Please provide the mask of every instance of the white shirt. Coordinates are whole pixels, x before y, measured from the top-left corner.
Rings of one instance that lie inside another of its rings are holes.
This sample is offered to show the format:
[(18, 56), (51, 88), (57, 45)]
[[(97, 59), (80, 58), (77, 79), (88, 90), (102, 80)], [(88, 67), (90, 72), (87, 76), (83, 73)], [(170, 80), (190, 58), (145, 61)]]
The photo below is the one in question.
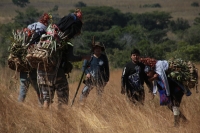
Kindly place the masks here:
[(28, 27), (27, 28), (31, 30), (35, 30), (35, 32), (46, 31), (47, 27), (48, 26), (46, 26), (40, 22), (35, 22), (35, 23), (28, 25)]

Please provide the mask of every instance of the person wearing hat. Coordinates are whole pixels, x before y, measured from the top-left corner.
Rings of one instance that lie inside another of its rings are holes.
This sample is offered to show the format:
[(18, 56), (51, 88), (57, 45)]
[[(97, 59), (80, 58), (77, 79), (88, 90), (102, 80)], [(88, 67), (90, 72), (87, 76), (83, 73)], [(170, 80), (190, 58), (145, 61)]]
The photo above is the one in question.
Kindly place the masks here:
[(61, 39), (65, 39), (68, 40), (80, 34), (81, 32), (82, 24), (83, 26), (82, 19), (82, 13), (81, 9), (77, 8), (74, 13), (70, 13), (69, 15), (65, 16), (59, 20), (57, 24), (55, 24), (61, 33), (60, 32), (61, 36)]
[(143, 106), (145, 97), (144, 85), (144, 81), (150, 90), (153, 88), (151, 87), (153, 87), (151, 82), (149, 81), (147, 76), (145, 72), (144, 73), (145, 65), (141, 62), (139, 61), (140, 57), (140, 51), (137, 49), (133, 49), (131, 52), (131, 61), (127, 63), (123, 69), (122, 75), (121, 78), (121, 94), (126, 94), (129, 100), (134, 104), (135, 104), (138, 102), (142, 104)]
[(85, 73), (86, 77), (86, 78), (83, 82), (85, 85), (80, 96), (80, 102), (83, 103), (89, 94), (91, 90), (95, 87), (96, 87), (97, 92), (97, 96), (99, 96), (101, 97), (105, 86), (109, 80), (110, 74), (109, 67), (109, 63), (108, 59), (106, 55), (101, 52), (104, 52), (105, 50), (105, 48), (101, 42), (95, 42), (95, 43), (92, 48), (93, 53), (89, 62), (85, 60), (83, 65), (83, 69)]

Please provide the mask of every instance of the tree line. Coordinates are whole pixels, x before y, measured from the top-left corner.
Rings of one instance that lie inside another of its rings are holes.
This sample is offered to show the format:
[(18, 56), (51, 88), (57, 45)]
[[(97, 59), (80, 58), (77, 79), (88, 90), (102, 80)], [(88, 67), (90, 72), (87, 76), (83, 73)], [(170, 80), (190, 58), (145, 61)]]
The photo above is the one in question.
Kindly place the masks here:
[[(86, 54), (90, 53), (92, 41), (92, 37), (94, 36), (96, 41), (100, 41), (104, 43), (106, 49), (106, 53), (110, 61), (110, 65), (114, 68), (120, 68), (124, 66), (130, 59), (130, 52), (133, 48), (137, 48), (142, 52), (141, 55), (145, 57), (150, 57), (158, 59), (181, 58), (185, 60), (198, 61), (200, 60), (200, 40), (199, 36), (200, 30), (200, 18), (198, 15), (195, 19), (193, 24), (190, 26), (188, 21), (181, 18), (174, 20), (170, 13), (162, 11), (157, 11), (142, 13), (123, 13), (119, 10), (108, 6), (92, 7), (88, 6), (83, 3), (78, 3), (82, 5), (81, 9), (83, 13), (83, 26), (81, 36), (71, 40), (75, 47), (75, 54)], [(17, 15), (12, 18), (13, 21), (5, 24), (0, 24), (0, 37), (1, 53), (0, 64), (5, 67), (7, 59), (9, 53), (7, 50), (11, 42), (10, 38), (11, 38), (13, 29), (20, 29), (38, 20), (41, 15), (42, 15), (43, 11), (40, 11), (33, 7), (27, 7), (24, 12), (16, 11)], [(58, 11), (59, 7), (55, 5), (53, 8), (48, 11), (53, 17), (53, 23), (56, 23), (59, 19), (64, 17), (59, 15)], [(170, 39), (166, 34), (171, 33), (177, 39)], [(73, 10), (68, 11), (73, 13)]]

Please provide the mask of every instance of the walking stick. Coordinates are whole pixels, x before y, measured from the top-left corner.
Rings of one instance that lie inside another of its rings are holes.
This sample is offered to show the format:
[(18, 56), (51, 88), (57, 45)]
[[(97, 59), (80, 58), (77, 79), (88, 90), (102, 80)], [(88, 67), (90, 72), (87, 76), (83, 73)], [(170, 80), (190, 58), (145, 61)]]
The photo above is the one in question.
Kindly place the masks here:
[(80, 87), (80, 85), (82, 81), (86, 68), (87, 67), (85, 67), (83, 72), (81, 76), (81, 78), (78, 85), (76, 92), (72, 101), (71, 106), (71, 108), (73, 104), (77, 94)]
[[(81, 78), (79, 82), (78, 86), (73, 99), (71, 104), (71, 108), (73, 104), (77, 94), (80, 87), (80, 85), (82, 81), (85, 71), (86, 70), (88, 65), (89, 65), (92, 60), (93, 57), (91, 57), (90, 61), (86, 63), (86, 67), (85, 65), (83, 72), (81, 76)], [(92, 45), (94, 45), (94, 36), (93, 38)]]
[(86, 67), (85, 65), (84, 68), (82, 75), (81, 74), (81, 79), (80, 80), (77, 88), (73, 99), (71, 105), (72, 106), (76, 97), (77, 94), (80, 87), (80, 85), (82, 81), (85, 71), (86, 70), (88, 65), (89, 65), (92, 60), (93, 57), (91, 57), (90, 61), (86, 63)]

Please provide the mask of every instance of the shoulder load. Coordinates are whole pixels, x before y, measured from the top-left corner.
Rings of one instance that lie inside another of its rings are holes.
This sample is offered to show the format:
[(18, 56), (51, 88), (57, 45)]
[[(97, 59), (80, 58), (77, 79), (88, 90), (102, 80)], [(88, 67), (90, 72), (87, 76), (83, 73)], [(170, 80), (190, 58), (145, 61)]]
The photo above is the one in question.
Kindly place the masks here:
[(47, 29), (47, 33), (42, 35), (39, 42), (34, 49), (33, 49), (28, 53), (26, 57), (28, 61), (31, 66), (32, 67), (37, 69), (46, 71), (50, 71), (55, 68), (55, 66), (59, 64), (60, 59), (62, 52), (62, 50), (66, 48), (68, 43), (68, 42), (63, 41), (61, 40), (59, 35), (58, 34), (59, 29), (54, 25), (50, 24)]
[[(169, 59), (171, 60), (167, 60), (168, 64), (168, 69), (166, 71), (167, 76), (184, 85), (185, 87), (190, 88), (194, 88), (195, 88), (195, 86), (197, 91), (198, 79), (198, 70), (195, 66), (191, 61), (188, 61), (188, 62), (181, 59)], [(156, 59), (152, 58), (141, 58), (140, 61), (146, 65), (150, 66), (153, 69), (155, 69), (157, 61)]]
[(172, 60), (168, 60), (169, 64), (168, 77), (172, 77), (171, 78), (176, 80), (177, 81), (182, 83), (189, 88), (195, 88), (193, 87), (197, 86), (198, 82), (198, 71), (194, 64), (190, 61), (187, 61), (189, 62), (179, 59), (170, 59)]
[(156, 59), (147, 57), (145, 58), (140, 58), (140, 62), (141, 62), (146, 65), (152, 68), (153, 70), (155, 68), (157, 61)]
[(29, 71), (31, 69), (27, 61), (26, 60), (27, 50), (29, 46), (29, 43), (27, 43), (31, 40), (32, 36), (32, 32), (26, 28), (25, 29), (19, 30), (14, 30), (12, 31), (11, 44), (9, 48), (9, 52), (10, 52), (7, 62), (8, 60), (8, 65), (10, 69), (18, 71), (18, 72), (23, 71)]

